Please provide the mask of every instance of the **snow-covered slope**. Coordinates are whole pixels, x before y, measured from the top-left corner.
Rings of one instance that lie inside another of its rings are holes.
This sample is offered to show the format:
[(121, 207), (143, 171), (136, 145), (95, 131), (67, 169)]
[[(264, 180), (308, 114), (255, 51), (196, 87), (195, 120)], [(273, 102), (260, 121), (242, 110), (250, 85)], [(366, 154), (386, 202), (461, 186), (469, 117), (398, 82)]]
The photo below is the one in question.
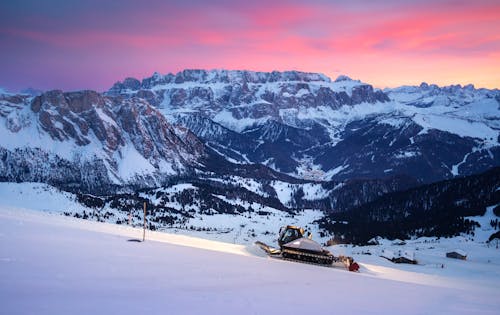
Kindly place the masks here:
[(59, 217), (1, 206), (0, 211), (0, 301), (5, 314), (86, 314), (90, 313), (103, 314), (115, 313), (126, 314), (151, 313), (197, 314), (218, 313), (259, 314), (272, 313), (295, 314), (328, 314), (332, 313), (355, 314), (386, 314), (390, 312), (400, 314), (495, 314), (500, 307), (498, 282), (500, 278), (498, 249), (478, 249), (490, 262), (476, 262), (472, 251), (470, 261), (448, 262), (441, 275), (441, 268), (434, 268), (435, 274), (425, 275), (430, 267), (393, 265), (382, 260), (371, 259), (366, 263), (360, 259), (361, 269), (360, 273), (276, 260), (261, 256), (253, 246), (238, 246), (161, 233), (147, 232), (146, 243), (126, 242), (131, 238), (142, 237), (142, 230)]
[(4, 183), (0, 183), (0, 199), (2, 205), (8, 207), (21, 208), (53, 213), (74, 212), (82, 213), (83, 211), (92, 212), (94, 209), (82, 205), (74, 194), (63, 191), (49, 185), (41, 183)]

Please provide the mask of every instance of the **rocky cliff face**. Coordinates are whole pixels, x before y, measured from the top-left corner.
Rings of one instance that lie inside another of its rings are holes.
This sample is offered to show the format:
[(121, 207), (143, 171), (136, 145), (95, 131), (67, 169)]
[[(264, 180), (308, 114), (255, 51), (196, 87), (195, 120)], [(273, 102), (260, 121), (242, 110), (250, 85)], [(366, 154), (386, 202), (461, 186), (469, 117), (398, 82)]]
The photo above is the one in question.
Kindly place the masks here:
[(307, 73), (295, 71), (279, 72), (261, 72), (214, 70), (210, 71), (202, 70), (185, 70), (174, 75), (170, 74), (163, 76), (157, 73), (152, 76), (141, 81), (133, 78), (127, 78), (122, 82), (118, 82), (108, 91), (108, 95), (121, 95), (125, 97), (137, 96), (145, 98), (152, 104), (161, 108), (166, 108), (170, 111), (181, 112), (192, 110), (200, 111), (212, 118), (221, 112), (225, 112), (237, 120), (247, 118), (254, 120), (261, 118), (272, 117), (277, 120), (281, 120), (280, 110), (327, 106), (333, 108), (338, 108), (343, 105), (351, 105), (366, 102), (372, 103), (389, 101), (387, 95), (367, 84), (352, 80), (344, 76), (333, 82), (326, 76), (315, 73)]
[(2, 98), (1, 115), (3, 121), (2, 132), (7, 136), (0, 144), (2, 157), (0, 164), (3, 180), (28, 181), (41, 181), (76, 188), (80, 182), (82, 190), (88, 190), (97, 186), (105, 190), (115, 186), (155, 186), (167, 177), (188, 172), (205, 154), (204, 146), (195, 135), (184, 128), (172, 126), (160, 112), (143, 99), (104, 96), (94, 91), (64, 92), (56, 90), (47, 92), (35, 97)]

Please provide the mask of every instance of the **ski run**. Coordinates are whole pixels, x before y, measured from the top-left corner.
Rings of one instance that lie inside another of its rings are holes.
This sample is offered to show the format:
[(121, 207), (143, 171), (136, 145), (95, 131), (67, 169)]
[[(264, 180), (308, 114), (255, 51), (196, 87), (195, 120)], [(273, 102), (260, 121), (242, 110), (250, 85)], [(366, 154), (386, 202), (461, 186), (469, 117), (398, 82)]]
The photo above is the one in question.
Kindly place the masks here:
[[(500, 250), (493, 245), (460, 237), (449, 239), (418, 239), (401, 246), (383, 239), (378, 241), (380, 245), (363, 247), (335, 246), (329, 248), (334, 254), (351, 254), (361, 266), (360, 273), (268, 258), (256, 245), (236, 245), (184, 235), (146, 231), (146, 242), (129, 242), (142, 237), (142, 230), (126, 226), (86, 221), (44, 211), (1, 205), (0, 210), (0, 299), (2, 314), (250, 314), (498, 314), (500, 307)], [(379, 256), (382, 252), (395, 253), (402, 250), (413, 252), (419, 263), (415, 265), (395, 264)], [(445, 251), (456, 248), (468, 252), (467, 260), (446, 259)]]

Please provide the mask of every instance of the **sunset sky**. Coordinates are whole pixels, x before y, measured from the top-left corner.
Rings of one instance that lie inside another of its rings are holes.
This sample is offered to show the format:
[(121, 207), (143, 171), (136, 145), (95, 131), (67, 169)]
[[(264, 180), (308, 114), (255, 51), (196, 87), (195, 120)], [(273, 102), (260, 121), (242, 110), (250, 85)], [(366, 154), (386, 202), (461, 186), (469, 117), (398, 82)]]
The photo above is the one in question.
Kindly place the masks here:
[(67, 90), (85, 89), (106, 90), (115, 82), (129, 76), (141, 79), (157, 71), (164, 74), (188, 68), (219, 69), (241, 69), (262, 71), (283, 70), (297, 70), (323, 73), (333, 78), (345, 74), (381, 88), (425, 82), (441, 85), (473, 83), (477, 87), (500, 88), (500, 1), (417, 1), (399, 0), (345, 1), (321, 0), (307, 1), (255, 0), (249, 1), (223, 0), (217, 1), (191, 0), (175, 1), (155, 0), (151, 1), (125, 0), (114, 1), (96, 0), (77, 1), (69, 0), (1, 1), (0, 8), (0, 86), (13, 91), (28, 87), (43, 89), (57, 88)]

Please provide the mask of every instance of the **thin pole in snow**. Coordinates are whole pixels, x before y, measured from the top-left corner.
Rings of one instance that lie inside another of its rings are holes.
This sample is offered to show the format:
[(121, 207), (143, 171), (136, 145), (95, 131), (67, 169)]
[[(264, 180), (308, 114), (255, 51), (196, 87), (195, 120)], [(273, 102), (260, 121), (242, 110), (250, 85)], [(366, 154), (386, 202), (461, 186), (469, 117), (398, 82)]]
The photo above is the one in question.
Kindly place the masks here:
[(144, 202), (144, 219), (143, 234), (143, 242), (145, 241), (145, 237), (146, 225), (146, 212), (147, 214), (146, 206), (146, 202)]

